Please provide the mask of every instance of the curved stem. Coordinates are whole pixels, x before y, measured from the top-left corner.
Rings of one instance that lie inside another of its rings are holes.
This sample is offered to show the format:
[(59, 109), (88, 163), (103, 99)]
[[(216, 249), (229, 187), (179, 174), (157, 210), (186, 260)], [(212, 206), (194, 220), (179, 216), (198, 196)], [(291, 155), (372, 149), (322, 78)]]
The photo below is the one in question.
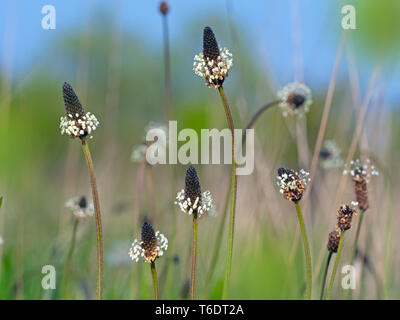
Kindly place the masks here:
[(229, 224), (228, 242), (227, 251), (227, 258), (222, 298), (226, 299), (228, 294), (230, 274), (231, 270), (232, 257), (233, 249), (234, 229), (235, 215), (236, 201), (237, 183), (236, 174), (235, 151), (234, 125), (229, 105), (223, 88), (222, 86), (218, 88), (224, 108), (226, 115), (228, 124), (231, 132), (232, 140), (232, 165), (231, 182), (232, 186), (231, 191), (231, 206)]
[(198, 236), (197, 223), (197, 213), (193, 213), (193, 237), (192, 258), (192, 263), (191, 282), (190, 299), (193, 300), (195, 299), (195, 289), (196, 275), (197, 255), (197, 240)]
[(64, 288), (64, 293), (66, 297), (67, 299), (68, 297), (68, 287), (69, 283), (70, 269), (73, 252), (75, 247), (76, 239), (77, 228), (78, 226), (79, 220), (75, 218), (74, 224), (73, 226), (71, 242), (67, 257), (66, 263), (65, 266)]
[(324, 293), (326, 282), (327, 275), (331, 258), (332, 256), (332, 252), (330, 251), (328, 256), (327, 259), (325, 268), (322, 283), (321, 293), (320, 296), (320, 300), (323, 300)]
[(342, 248), (343, 241), (344, 237), (344, 231), (341, 232), (340, 240), (337, 253), (336, 256), (334, 267), (331, 275), (329, 288), (328, 291), (326, 299), (329, 300), (331, 295), (332, 290), (335, 276), (338, 266), (341, 252)]
[(154, 300), (158, 300), (158, 289), (157, 278), (157, 274), (154, 260), (152, 263), (151, 261), (151, 270), (153, 282), (154, 290)]
[(276, 100), (271, 102), (270, 102), (265, 105), (258, 110), (251, 119), (247, 125), (246, 128), (247, 129), (243, 131), (242, 137), (242, 141), (243, 145), (246, 139), (246, 130), (248, 129), (252, 128), (257, 119), (261, 116), (262, 113), (271, 107), (278, 104), (280, 101), (281, 100)]
[(304, 254), (305, 254), (306, 272), (307, 284), (306, 293), (306, 297), (309, 301), (311, 299), (312, 283), (312, 276), (311, 257), (310, 250), (306, 232), (305, 224), (303, 218), (299, 202), (295, 202), (296, 209), (300, 226), (302, 236), (303, 240)]
[(85, 138), (81, 138), (82, 146), (85, 157), (87, 164), (89, 173), (92, 192), (92, 196), (94, 205), (95, 216), (96, 222), (97, 244), (98, 273), (97, 286), (97, 299), (100, 300), (102, 299), (102, 292), (103, 270), (103, 249), (102, 226), (99, 199), (96, 180), (94, 173), (94, 169), (90, 151), (87, 143)]

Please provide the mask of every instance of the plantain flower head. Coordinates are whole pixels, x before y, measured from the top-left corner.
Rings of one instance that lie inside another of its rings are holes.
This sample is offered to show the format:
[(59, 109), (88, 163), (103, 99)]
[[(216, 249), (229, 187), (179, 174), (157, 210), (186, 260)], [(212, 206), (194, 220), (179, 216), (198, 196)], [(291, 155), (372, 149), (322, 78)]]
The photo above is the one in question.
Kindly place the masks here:
[(66, 116), (60, 117), (60, 124), (61, 134), (66, 134), (73, 138), (83, 138), (88, 136), (92, 139), (91, 133), (97, 129), (99, 122), (95, 116), (89, 112), (85, 113), (83, 108), (74, 90), (69, 84), (65, 82), (62, 88), (63, 94), (63, 98), (66, 111)]
[(308, 183), (311, 179), (309, 177), (309, 173), (302, 169), (298, 172), (290, 169), (284, 168), (278, 168), (277, 184), (280, 189), (280, 192), (283, 196), (287, 200), (295, 202), (300, 201), (302, 197)]
[(210, 88), (212, 87), (217, 88), (221, 87), (233, 63), (232, 55), (227, 48), (219, 48), (219, 47), (214, 34), (210, 27), (205, 27), (203, 34), (203, 52), (194, 57), (193, 69), (195, 74), (205, 79), (206, 85)]
[(280, 101), (279, 106), (282, 110), (283, 116), (292, 115), (304, 116), (309, 110), (312, 103), (313, 103), (312, 98), (311, 90), (304, 84), (297, 82), (289, 83), (276, 93)]

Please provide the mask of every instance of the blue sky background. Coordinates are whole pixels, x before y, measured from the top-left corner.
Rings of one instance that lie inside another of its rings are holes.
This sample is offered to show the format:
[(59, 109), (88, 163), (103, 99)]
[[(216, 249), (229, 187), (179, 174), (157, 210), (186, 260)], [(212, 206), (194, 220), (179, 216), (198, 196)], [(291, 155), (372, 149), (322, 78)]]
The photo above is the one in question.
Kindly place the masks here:
[[(194, 20), (203, 18), (204, 25), (208, 25), (207, 17), (219, 16), (223, 23), (228, 21), (227, 3), (232, 2), (234, 23), (240, 35), (251, 48), (255, 63), (261, 66), (268, 65), (277, 84), (281, 85), (295, 78), (294, 67), (297, 63), (294, 58), (298, 51), (293, 44), (293, 30), (299, 30), (301, 51), (300, 59), (306, 82), (314, 86), (326, 87), (331, 75), (341, 31), (340, 21), (341, 17), (340, 9), (343, 4), (356, 3), (356, 1), (284, 0), (257, 1), (221, 0), (204, 0), (200, 1), (170, 0), (171, 10), (169, 15), (171, 40), (172, 47), (178, 41), (185, 41), (181, 36), (181, 30)], [(127, 32), (140, 33), (145, 39), (145, 44), (149, 50), (160, 50), (162, 44), (161, 21), (158, 10), (159, 0), (133, 1), (124, 0), (114, 1), (98, 0), (76, 1), (48, 0), (44, 1), (2, 0), (0, 4), (0, 60), (4, 71), (15, 79), (32, 69), (37, 59), (56, 38), (73, 30), (84, 30), (90, 22), (90, 15), (101, 7), (117, 17), (120, 28)], [(397, 59), (387, 62), (388, 68), (381, 80), (385, 83), (387, 96), (390, 101), (398, 101), (400, 96), (400, 71)], [(374, 63), (373, 59), (356, 46), (355, 51), (363, 91), (367, 85)], [(45, 30), (41, 29), (42, 7), (47, 4), (55, 5), (57, 26), (56, 30)], [(340, 70), (340, 77), (347, 77), (345, 58), (343, 59)], [(198, 48), (194, 48), (194, 54), (201, 49), (201, 40)], [(222, 39), (224, 44), (230, 39)], [(354, 30), (354, 35), (361, 30)]]

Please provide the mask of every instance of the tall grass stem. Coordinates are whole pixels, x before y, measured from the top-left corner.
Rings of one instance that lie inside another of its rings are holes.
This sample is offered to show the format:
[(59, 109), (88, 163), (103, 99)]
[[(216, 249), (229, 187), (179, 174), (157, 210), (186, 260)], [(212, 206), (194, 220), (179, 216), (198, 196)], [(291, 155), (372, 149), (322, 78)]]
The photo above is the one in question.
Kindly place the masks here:
[(236, 174), (235, 151), (234, 126), (232, 117), (231, 112), (225, 92), (222, 86), (218, 88), (220, 95), (223, 104), (227, 120), (231, 132), (232, 140), (232, 159), (231, 188), (231, 206), (229, 222), (228, 244), (227, 249), (227, 259), (226, 263), (225, 276), (222, 298), (227, 299), (228, 292), (229, 288), (229, 284), (233, 251), (234, 230), (235, 216), (236, 203), (237, 183)]
[(327, 258), (326, 264), (322, 281), (322, 285), (320, 297), (320, 300), (323, 300), (324, 293), (325, 289), (327, 274), (328, 272), (331, 259), (333, 253), (330, 251)]
[(158, 300), (158, 288), (157, 275), (156, 268), (154, 260), (152, 263), (151, 261), (151, 270), (153, 282), (154, 290), (154, 300)]
[(301, 209), (298, 200), (295, 204), (301, 231), (302, 236), (303, 240), (304, 254), (305, 254), (306, 274), (307, 283), (306, 292), (306, 299), (310, 300), (311, 299), (312, 289), (312, 275), (311, 256), (305, 225)]
[(89, 173), (92, 192), (92, 195), (94, 206), (96, 224), (97, 244), (97, 258), (98, 262), (97, 285), (97, 299), (100, 300), (102, 299), (103, 277), (103, 243), (102, 226), (100, 208), (98, 192), (96, 180), (95, 176), (94, 171), (93, 163), (89, 147), (85, 138), (81, 138), (82, 146), (85, 157), (87, 164)]
[(195, 299), (195, 295), (196, 277), (197, 256), (198, 235), (198, 224), (197, 213), (193, 213), (193, 236), (192, 257), (192, 263), (191, 280), (190, 295), (190, 299), (193, 300)]

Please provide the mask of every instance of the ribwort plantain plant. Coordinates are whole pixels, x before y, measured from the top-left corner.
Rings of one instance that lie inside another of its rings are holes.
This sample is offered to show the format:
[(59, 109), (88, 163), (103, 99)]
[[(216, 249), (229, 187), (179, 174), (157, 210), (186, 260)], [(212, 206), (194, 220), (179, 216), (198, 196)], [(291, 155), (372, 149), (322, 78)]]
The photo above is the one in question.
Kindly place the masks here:
[(129, 256), (133, 261), (137, 262), (141, 259), (145, 262), (150, 264), (150, 266), (152, 277), (154, 289), (154, 299), (158, 301), (158, 287), (157, 274), (155, 262), (158, 258), (162, 256), (164, 252), (168, 249), (168, 239), (159, 231), (155, 232), (151, 223), (147, 221), (145, 221), (142, 226), (141, 231), (141, 239), (135, 239), (132, 244), (129, 251)]
[(88, 137), (92, 138), (91, 133), (98, 128), (99, 122), (95, 116), (89, 112), (85, 113), (83, 108), (76, 94), (71, 86), (65, 82), (62, 87), (64, 104), (66, 111), (66, 116), (60, 118), (60, 124), (61, 134), (66, 134), (73, 138), (79, 138), (81, 141), (84, 154), (88, 168), (90, 178), (96, 223), (97, 245), (97, 262), (98, 266), (97, 279), (97, 299), (102, 300), (103, 278), (103, 245), (102, 226), (99, 199), (96, 180), (94, 172), (93, 162), (88, 144), (86, 139)]
[(306, 268), (306, 277), (307, 281), (306, 294), (306, 299), (311, 299), (312, 289), (312, 271), (310, 247), (308, 242), (306, 229), (301, 209), (299, 203), (302, 198), (304, 192), (306, 188), (307, 184), (310, 180), (309, 173), (301, 169), (299, 173), (293, 170), (285, 168), (279, 168), (277, 172), (277, 184), (280, 189), (280, 192), (286, 200), (294, 202), (300, 226), (303, 242), (304, 251)]
[(226, 116), (232, 139), (232, 162), (231, 185), (231, 207), (229, 223), (227, 254), (227, 258), (225, 272), (225, 277), (222, 298), (226, 300), (228, 293), (230, 276), (232, 260), (234, 232), (235, 217), (237, 190), (237, 180), (236, 173), (235, 150), (234, 124), (230, 108), (223, 86), (225, 80), (233, 63), (232, 55), (227, 48), (219, 48), (214, 33), (210, 27), (205, 27), (203, 31), (203, 52), (195, 56), (193, 68), (196, 74), (205, 79), (206, 85), (210, 88), (214, 88), (218, 90), (220, 95)]
[(206, 212), (210, 211), (213, 205), (211, 194), (208, 190), (202, 193), (197, 171), (193, 166), (189, 166), (186, 172), (185, 183), (185, 188), (178, 192), (175, 203), (180, 207), (181, 211), (190, 215), (193, 217), (193, 233), (192, 256), (191, 282), (190, 289), (190, 299), (195, 300), (196, 275), (198, 243), (198, 219), (202, 217)]

